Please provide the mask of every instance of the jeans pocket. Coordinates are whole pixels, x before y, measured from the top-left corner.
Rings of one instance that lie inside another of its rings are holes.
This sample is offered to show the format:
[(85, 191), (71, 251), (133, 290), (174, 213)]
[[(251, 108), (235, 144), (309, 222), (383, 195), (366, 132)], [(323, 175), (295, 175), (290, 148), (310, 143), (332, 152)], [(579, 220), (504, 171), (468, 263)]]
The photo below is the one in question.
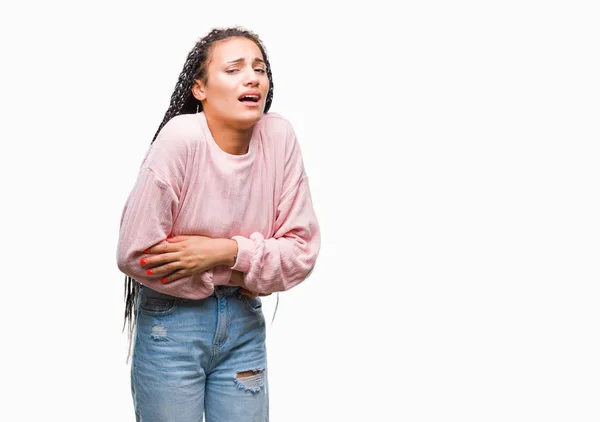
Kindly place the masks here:
[(261, 297), (252, 298), (242, 294), (240, 294), (241, 298), (241, 299), (249, 310), (255, 313), (261, 313), (262, 311), (262, 302), (260, 298)]
[(177, 308), (178, 303), (178, 299), (174, 297), (172, 298), (162, 298), (150, 297), (145, 295), (141, 295), (139, 308), (140, 312), (147, 315), (156, 316), (165, 316), (174, 313)]

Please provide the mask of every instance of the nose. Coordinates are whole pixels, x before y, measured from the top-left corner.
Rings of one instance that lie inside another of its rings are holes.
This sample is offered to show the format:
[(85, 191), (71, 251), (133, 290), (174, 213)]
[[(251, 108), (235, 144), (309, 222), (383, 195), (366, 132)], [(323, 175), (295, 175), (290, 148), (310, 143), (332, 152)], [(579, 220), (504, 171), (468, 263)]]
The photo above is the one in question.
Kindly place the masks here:
[(253, 68), (250, 68), (250, 69), (246, 71), (246, 76), (244, 84), (246, 86), (250, 86), (257, 87), (259, 83), (258, 77), (256, 73)]

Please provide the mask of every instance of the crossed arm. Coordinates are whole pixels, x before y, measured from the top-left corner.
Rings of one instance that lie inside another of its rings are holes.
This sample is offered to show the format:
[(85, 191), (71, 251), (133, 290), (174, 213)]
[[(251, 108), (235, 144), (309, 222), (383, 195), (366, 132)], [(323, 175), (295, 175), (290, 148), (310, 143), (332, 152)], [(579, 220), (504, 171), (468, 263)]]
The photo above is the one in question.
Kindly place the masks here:
[(186, 158), (186, 144), (177, 137), (159, 136), (143, 165), (122, 214), (117, 254), (117, 264), (121, 271), (145, 285), (163, 293), (186, 297), (205, 297), (214, 285), (235, 284), (252, 292), (264, 294), (288, 290), (304, 280), (312, 272), (320, 247), (320, 230), (313, 208), (308, 182), (295, 136), (291, 130), (286, 137), (287, 145), (281, 193), (278, 199), (273, 232), (267, 237), (261, 232), (249, 232), (226, 239), (181, 235), (166, 239), (171, 234), (179, 205), (182, 182), (185, 172), (181, 164)]
[[(231, 268), (235, 263), (234, 259), (238, 251), (237, 241), (230, 239), (216, 239), (204, 236), (192, 235), (179, 235), (167, 239), (145, 250), (146, 255), (140, 261), (140, 266), (145, 269), (147, 275), (160, 276), (163, 284), (171, 282), (198, 272), (206, 271), (218, 265), (224, 265)], [(239, 271), (231, 271), (230, 282), (241, 287), (241, 293), (251, 297), (271, 295), (251, 291), (244, 285), (244, 274)]]

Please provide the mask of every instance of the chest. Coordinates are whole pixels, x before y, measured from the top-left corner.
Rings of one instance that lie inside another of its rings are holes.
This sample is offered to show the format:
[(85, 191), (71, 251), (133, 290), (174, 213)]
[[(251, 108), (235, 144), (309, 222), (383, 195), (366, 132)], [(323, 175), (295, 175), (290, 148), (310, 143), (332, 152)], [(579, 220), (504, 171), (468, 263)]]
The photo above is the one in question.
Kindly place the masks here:
[(224, 165), (215, 160), (204, 160), (196, 162), (186, 181), (177, 209), (174, 213), (174, 232), (185, 234), (193, 234), (229, 238), (235, 235), (250, 236), (253, 232), (258, 232), (269, 238), (275, 231), (275, 218), (283, 183), (283, 162), (275, 157), (267, 157), (259, 150), (252, 161), (238, 165)]

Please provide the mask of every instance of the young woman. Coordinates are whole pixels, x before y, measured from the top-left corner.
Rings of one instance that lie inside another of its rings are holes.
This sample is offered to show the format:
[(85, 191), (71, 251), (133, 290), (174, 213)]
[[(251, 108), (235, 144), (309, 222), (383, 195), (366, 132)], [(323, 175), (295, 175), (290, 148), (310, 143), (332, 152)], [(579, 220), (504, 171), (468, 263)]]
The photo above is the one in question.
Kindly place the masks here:
[(204, 412), (206, 421), (268, 421), (267, 361), (265, 347), (265, 322), (259, 296), (288, 290), (307, 278), (314, 267), (320, 247), (320, 233), (298, 142), (290, 123), (280, 115), (268, 113), (273, 97), (273, 82), (266, 51), (257, 35), (240, 28), (213, 29), (198, 42), (189, 54), (171, 99), (170, 106), (142, 163), (137, 180), (128, 198), (122, 215), (117, 255), (118, 268), (126, 275), (126, 321), (134, 335), (131, 374), (131, 385), (137, 421), (200, 421)]

